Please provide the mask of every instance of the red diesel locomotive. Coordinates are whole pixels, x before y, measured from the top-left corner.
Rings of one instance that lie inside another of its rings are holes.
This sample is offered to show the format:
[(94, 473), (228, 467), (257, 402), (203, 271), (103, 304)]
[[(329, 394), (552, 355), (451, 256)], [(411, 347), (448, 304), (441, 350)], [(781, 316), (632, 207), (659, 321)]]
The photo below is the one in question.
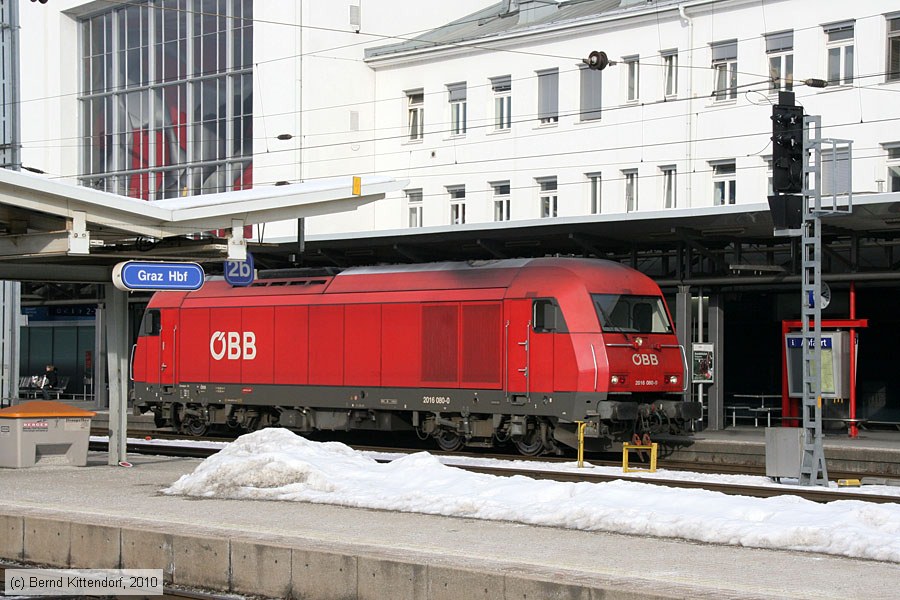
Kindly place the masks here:
[(333, 275), (290, 277), (275, 272), (242, 289), (211, 280), (196, 292), (159, 292), (152, 297), (142, 323), (132, 363), (136, 407), (153, 412), (158, 424), (201, 436), (211, 425), (250, 430), (277, 424), (303, 433), (315, 430), (414, 430), (422, 437), (432, 437), (443, 450), (512, 442), (522, 454), (533, 455), (576, 445), (576, 422), (584, 421), (587, 447), (598, 450), (636, 434), (682, 434), (686, 421), (700, 417), (700, 403), (683, 401), (686, 358), (676, 339), (664, 300), (656, 283), (636, 270), (608, 261), (571, 258), (539, 258), (478, 262), (352, 268)]

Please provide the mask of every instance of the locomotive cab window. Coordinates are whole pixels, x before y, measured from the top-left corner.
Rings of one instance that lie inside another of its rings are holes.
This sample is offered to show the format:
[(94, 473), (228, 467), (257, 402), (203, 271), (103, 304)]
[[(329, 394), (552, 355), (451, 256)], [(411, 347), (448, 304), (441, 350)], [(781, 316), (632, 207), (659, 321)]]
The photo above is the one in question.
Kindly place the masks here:
[(654, 296), (621, 295), (609, 294), (593, 294), (592, 297), (602, 330), (609, 332), (634, 333), (648, 334), (653, 333), (672, 333), (672, 329), (661, 297)]
[(159, 310), (147, 310), (143, 317), (140, 328), (140, 336), (156, 336), (160, 334), (161, 328), (160, 314)]
[(533, 328), (536, 333), (549, 332), (566, 332), (566, 327), (565, 322), (561, 311), (555, 299), (536, 299), (533, 304)]

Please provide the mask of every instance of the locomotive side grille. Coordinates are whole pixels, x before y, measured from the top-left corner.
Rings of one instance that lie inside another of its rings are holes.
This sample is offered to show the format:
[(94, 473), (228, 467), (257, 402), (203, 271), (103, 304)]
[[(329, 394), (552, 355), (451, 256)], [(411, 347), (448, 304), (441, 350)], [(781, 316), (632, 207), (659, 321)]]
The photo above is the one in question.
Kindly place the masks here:
[(422, 309), (422, 380), (428, 382), (437, 382), (456, 383), (458, 379), (458, 304), (450, 305), (424, 305)]
[(471, 304), (462, 306), (463, 325), (462, 330), (463, 349), (462, 356), (462, 383), (499, 384), (501, 377), (501, 304)]

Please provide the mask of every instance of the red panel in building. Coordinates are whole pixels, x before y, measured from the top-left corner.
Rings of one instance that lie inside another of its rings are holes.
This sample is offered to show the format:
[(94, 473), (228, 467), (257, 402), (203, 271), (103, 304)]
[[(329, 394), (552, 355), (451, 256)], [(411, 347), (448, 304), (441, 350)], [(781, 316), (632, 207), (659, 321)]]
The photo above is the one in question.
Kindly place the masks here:
[(422, 384), (427, 385), (449, 387), (458, 387), (459, 380), (459, 303), (447, 303), (445, 304), (424, 304), (422, 310)]
[(345, 385), (372, 386), (380, 386), (381, 338), (381, 305), (373, 304), (345, 305), (345, 326), (344, 339), (345, 355), (344, 378)]
[(210, 312), (210, 335), (206, 338), (208, 346), (206, 352), (210, 358), (210, 380), (215, 382), (228, 383), (240, 383), (241, 375), (242, 333), (241, 308), (212, 308)]
[(278, 384), (308, 384), (308, 342), (309, 338), (308, 321), (308, 307), (303, 306), (274, 307), (274, 318), (278, 325), (273, 332), (273, 356), (275, 380)]
[(421, 304), (385, 304), (382, 308), (382, 342), (381, 346), (382, 374), (382, 385), (386, 387), (417, 386), (420, 381), (420, 370), (421, 358), (416, 350), (421, 348)]
[(462, 328), (461, 387), (480, 387), (500, 389), (502, 379), (502, 306), (499, 302), (493, 303), (462, 303)]
[(274, 307), (269, 307), (242, 308), (242, 359), (241, 371), (242, 383), (249, 384), (273, 384), (273, 350)]
[(343, 385), (343, 377), (344, 307), (340, 305), (336, 306), (309, 306), (309, 384), (314, 385)]
[(182, 323), (179, 348), (179, 364), (180, 382), (206, 382), (213, 381), (210, 377), (209, 369), (210, 357), (210, 344), (209, 309), (182, 309), (181, 314)]

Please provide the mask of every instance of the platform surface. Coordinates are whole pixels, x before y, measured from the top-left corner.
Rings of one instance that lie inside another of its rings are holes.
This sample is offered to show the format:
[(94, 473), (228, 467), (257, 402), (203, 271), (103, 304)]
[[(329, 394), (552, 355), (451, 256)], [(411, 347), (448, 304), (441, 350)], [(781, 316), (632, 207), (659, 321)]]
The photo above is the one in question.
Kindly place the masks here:
[[(508, 573), (612, 591), (605, 598), (721, 598), (895, 599), (900, 588), (900, 565), (815, 554), (712, 545), (674, 540), (528, 526), (521, 524), (369, 510), (306, 503), (195, 499), (162, 495), (159, 491), (196, 467), (200, 460), (135, 456), (133, 468), (109, 467), (104, 453), (91, 453), (87, 467), (47, 466), (16, 470), (0, 470), (0, 515), (8, 520), (24, 517), (26, 546), (28, 541), (28, 519), (56, 519), (73, 523), (190, 535), (205, 540), (210, 548), (216, 540), (255, 543), (362, 558), (367, 557), (444, 568), (464, 568), (483, 575), (474, 586), (487, 592)], [(599, 598), (597, 594), (558, 597)], [(160, 568), (165, 565), (145, 564), (143, 568)], [(213, 560), (207, 568), (219, 568)]]

